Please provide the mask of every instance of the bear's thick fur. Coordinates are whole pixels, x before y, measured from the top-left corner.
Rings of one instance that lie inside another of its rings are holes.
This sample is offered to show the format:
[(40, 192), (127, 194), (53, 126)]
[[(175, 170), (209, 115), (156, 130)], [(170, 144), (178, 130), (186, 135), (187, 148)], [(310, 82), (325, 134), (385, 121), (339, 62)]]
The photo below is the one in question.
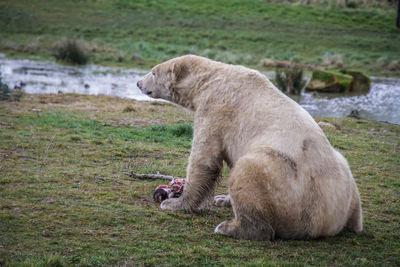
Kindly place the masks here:
[(229, 184), (229, 196), (215, 196), (215, 203), (220, 206), (232, 206), (235, 216), (232, 220), (223, 222), (215, 228), (215, 232), (238, 238), (260, 240), (270, 240), (275, 238), (292, 239), (315, 238), (321, 236), (331, 236), (338, 233), (345, 227), (354, 232), (362, 232), (362, 213), (359, 192), (345, 158), (331, 146), (322, 130), (308, 113), (295, 102), (283, 94), (264, 76), (258, 72), (241, 66), (229, 65), (192, 55), (172, 59), (156, 66), (137, 84), (142, 92), (154, 98), (162, 98), (176, 103), (195, 111), (194, 134), (191, 152), (187, 169), (187, 182), (182, 197), (175, 199), (168, 199), (161, 204), (162, 209), (197, 211), (208, 197), (213, 193), (221, 173), (224, 160), (231, 169)]

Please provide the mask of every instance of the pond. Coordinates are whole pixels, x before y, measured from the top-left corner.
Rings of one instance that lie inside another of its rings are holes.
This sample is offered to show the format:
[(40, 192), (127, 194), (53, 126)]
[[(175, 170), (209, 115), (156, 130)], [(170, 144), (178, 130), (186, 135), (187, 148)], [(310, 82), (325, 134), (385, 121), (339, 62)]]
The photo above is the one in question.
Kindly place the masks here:
[[(79, 66), (70, 66), (62, 65), (51, 62), (39, 62), (28, 60), (14, 60), (8, 59), (3, 56), (0, 60), (0, 73), (3, 82), (11, 88), (22, 88), (26, 93), (35, 94), (45, 94), (70, 93), (96, 95), (105, 95), (133, 99), (140, 101), (155, 101), (142, 93), (136, 86), (137, 81), (148, 72), (143, 70), (93, 65)], [(305, 93), (294, 99), (313, 116), (330, 117), (346, 117), (355, 109), (361, 118), (364, 118), (400, 124), (400, 79), (388, 78), (379, 78), (373, 77), (370, 92), (365, 95), (329, 95)], [(273, 78), (273, 72), (267, 72), (266, 77)]]

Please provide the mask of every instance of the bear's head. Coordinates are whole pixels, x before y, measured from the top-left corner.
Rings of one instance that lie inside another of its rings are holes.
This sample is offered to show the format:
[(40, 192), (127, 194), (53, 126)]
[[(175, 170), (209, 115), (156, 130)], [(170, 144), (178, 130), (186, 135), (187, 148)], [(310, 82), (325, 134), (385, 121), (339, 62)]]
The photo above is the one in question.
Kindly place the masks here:
[(178, 87), (178, 84), (187, 76), (189, 71), (188, 67), (188, 63), (182, 58), (176, 58), (169, 60), (154, 67), (144, 78), (137, 82), (137, 87), (145, 94), (153, 98), (159, 98), (171, 101), (176, 102), (176, 99), (174, 99), (174, 94)]

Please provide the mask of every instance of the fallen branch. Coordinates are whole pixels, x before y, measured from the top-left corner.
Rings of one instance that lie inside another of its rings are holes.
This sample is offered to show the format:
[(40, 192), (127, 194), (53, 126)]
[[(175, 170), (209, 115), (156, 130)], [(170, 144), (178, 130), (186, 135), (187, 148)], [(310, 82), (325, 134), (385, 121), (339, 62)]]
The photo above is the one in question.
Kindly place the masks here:
[(167, 180), (171, 180), (176, 177), (171, 176), (167, 175), (157, 174), (138, 174), (131, 172), (129, 173), (127, 173), (127, 175), (133, 178), (140, 179), (158, 179)]

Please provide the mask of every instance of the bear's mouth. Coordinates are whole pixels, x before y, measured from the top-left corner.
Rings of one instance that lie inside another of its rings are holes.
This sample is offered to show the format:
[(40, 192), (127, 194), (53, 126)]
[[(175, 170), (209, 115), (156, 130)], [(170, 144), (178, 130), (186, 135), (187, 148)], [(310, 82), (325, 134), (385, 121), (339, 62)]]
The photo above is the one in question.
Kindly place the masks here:
[(151, 95), (152, 93), (152, 91), (149, 91), (144, 93), (147, 95)]

